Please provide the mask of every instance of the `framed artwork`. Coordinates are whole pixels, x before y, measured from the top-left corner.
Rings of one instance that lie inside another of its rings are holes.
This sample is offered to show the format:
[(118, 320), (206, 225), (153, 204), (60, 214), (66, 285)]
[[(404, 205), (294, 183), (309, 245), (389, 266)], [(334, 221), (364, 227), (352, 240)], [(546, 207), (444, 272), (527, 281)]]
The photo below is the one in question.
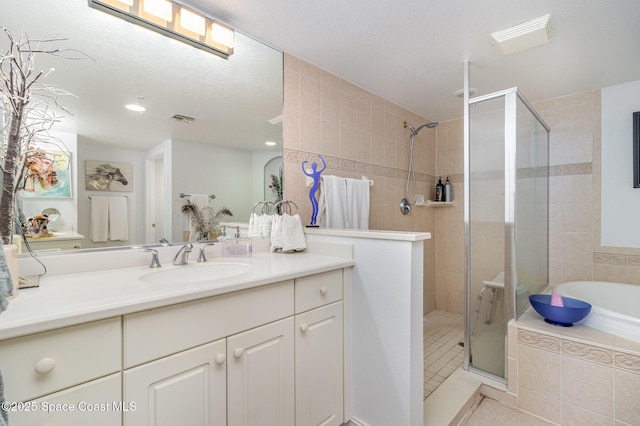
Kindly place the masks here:
[(634, 181), (634, 188), (640, 188), (640, 112), (633, 112), (633, 159)]
[(23, 174), (23, 198), (48, 197), (66, 198), (71, 197), (71, 178), (70, 153), (58, 150), (37, 149), (28, 153)]
[(133, 192), (133, 165), (128, 163), (124, 163), (109, 161), (85, 160), (85, 189), (88, 191), (102, 191), (125, 192)]

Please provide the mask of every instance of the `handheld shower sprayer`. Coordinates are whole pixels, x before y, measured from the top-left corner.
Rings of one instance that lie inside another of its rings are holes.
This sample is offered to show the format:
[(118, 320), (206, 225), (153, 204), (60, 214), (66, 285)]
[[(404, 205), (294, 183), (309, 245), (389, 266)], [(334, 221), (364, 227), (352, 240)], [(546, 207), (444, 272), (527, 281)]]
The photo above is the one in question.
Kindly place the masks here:
[(417, 193), (417, 187), (413, 163), (413, 154), (414, 138), (422, 128), (426, 127), (429, 128), (434, 128), (440, 123), (436, 122), (428, 122), (416, 128), (410, 125), (405, 120), (402, 127), (407, 128), (411, 131), (410, 140), (410, 157), (409, 166), (405, 190), (405, 196), (400, 203), (400, 210), (403, 215), (408, 215), (411, 211), (411, 204), (408, 199), (409, 180), (413, 178), (414, 190), (414, 198)]

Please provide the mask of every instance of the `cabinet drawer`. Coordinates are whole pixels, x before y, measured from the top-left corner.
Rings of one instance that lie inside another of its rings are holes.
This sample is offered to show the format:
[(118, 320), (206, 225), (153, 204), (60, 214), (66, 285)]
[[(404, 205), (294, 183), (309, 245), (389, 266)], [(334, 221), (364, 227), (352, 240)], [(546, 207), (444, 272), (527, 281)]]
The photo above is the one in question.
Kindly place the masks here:
[(119, 371), (121, 367), (121, 328), (120, 317), (103, 320), (7, 340), (0, 342), (0, 367), (4, 376), (6, 400), (12, 402), (29, 400), (49, 393)]
[(295, 280), (295, 312), (299, 313), (343, 299), (342, 274), (342, 269), (301, 278)]
[(203, 344), (289, 316), (293, 315), (293, 280), (189, 302), (169, 306), (124, 316), (124, 363), (127, 368)]
[[(21, 410), (9, 411), (10, 425), (35, 426), (45, 425), (50, 426), (112, 426), (121, 424), (122, 411), (135, 410), (135, 402), (122, 402), (121, 393), (121, 373), (116, 373), (109, 376), (67, 389), (30, 402), (23, 406)], [(63, 409), (66, 403), (67, 410)]]

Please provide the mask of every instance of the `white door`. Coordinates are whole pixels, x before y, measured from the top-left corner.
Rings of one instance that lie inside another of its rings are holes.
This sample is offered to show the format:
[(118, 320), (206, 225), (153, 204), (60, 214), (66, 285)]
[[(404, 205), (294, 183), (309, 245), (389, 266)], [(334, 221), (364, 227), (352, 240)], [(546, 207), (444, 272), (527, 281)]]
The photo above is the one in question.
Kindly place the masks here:
[(294, 354), (293, 319), (292, 317), (228, 337), (228, 426), (283, 426), (294, 425)]
[(165, 238), (171, 241), (171, 236), (167, 232), (165, 224), (165, 219), (167, 207), (165, 204), (165, 190), (164, 155), (161, 153), (153, 157), (147, 158), (145, 163), (146, 171), (146, 201), (145, 242), (149, 244), (154, 243), (158, 243), (160, 238)]
[(295, 339), (296, 385), (296, 424), (308, 426), (317, 425), (341, 425), (343, 421), (343, 302), (337, 302), (296, 316), (295, 323), (296, 335)]
[(187, 425), (192, 426), (226, 426), (226, 351), (225, 338), (217, 341), (124, 371), (124, 401), (135, 401), (137, 405), (136, 410), (124, 413), (124, 426), (134, 426), (144, 425), (163, 426)]

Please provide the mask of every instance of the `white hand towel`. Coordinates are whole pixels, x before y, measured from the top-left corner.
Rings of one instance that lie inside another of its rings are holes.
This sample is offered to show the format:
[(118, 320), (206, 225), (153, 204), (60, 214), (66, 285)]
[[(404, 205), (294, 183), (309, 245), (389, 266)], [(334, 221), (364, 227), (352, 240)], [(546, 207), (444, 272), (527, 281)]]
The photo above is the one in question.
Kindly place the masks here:
[(91, 197), (90, 226), (90, 240), (93, 242), (107, 242), (109, 235), (109, 197), (93, 196)]
[(369, 229), (370, 192), (370, 184), (368, 180), (346, 179), (346, 201), (348, 209), (348, 227), (352, 229)]
[(128, 241), (128, 220), (127, 197), (123, 196), (114, 196), (109, 198), (109, 236), (111, 241)]
[(261, 216), (260, 231), (260, 237), (263, 238), (270, 238), (272, 225), (273, 221), (273, 216), (275, 215), (268, 214), (264, 214)]
[(281, 250), (284, 252), (303, 251), (307, 246), (299, 214), (292, 215), (284, 214), (282, 221), (282, 229)]
[(282, 246), (282, 216), (275, 214), (273, 216), (270, 236), (271, 242), (270, 251), (273, 252), (281, 248)]
[(261, 216), (258, 216), (256, 213), (252, 212), (249, 219), (249, 224), (247, 234), (248, 238), (257, 238), (261, 237), (260, 232)]
[(346, 199), (346, 182), (344, 178), (330, 175), (325, 175), (322, 179), (320, 187), (320, 196), (318, 218), (318, 225), (329, 228), (347, 228), (348, 217)]

